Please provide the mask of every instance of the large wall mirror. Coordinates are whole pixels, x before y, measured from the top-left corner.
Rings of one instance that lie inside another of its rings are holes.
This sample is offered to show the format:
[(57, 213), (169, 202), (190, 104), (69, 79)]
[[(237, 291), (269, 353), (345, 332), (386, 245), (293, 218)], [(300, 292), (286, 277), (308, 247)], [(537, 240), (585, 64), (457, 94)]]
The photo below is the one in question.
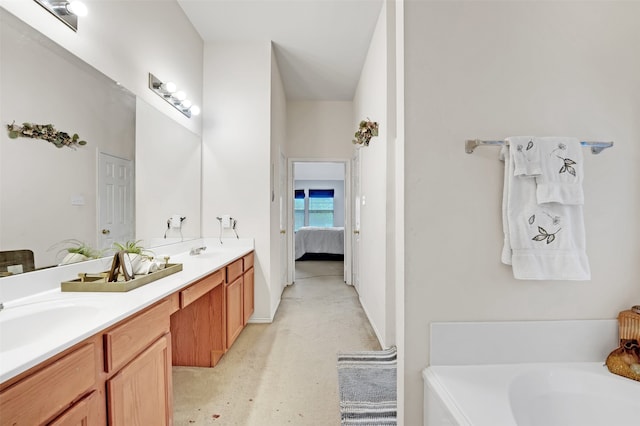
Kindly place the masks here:
[[(0, 253), (22, 250), (33, 251), (33, 268), (38, 269), (60, 264), (67, 247), (82, 242), (96, 249), (109, 249), (114, 241), (142, 239), (148, 247), (200, 237), (200, 138), (148, 104), (0, 7)], [(15, 121), (17, 126), (23, 123), (52, 124), (56, 130), (78, 135), (88, 144), (74, 148), (59, 148), (46, 140), (22, 137), (10, 138), (6, 126)], [(167, 181), (167, 158), (189, 168), (187, 173), (177, 173), (181, 189), (168, 187), (172, 180)], [(167, 219), (174, 214), (187, 216), (182, 230), (171, 229), (165, 239)], [(113, 184), (113, 178), (120, 178), (123, 172), (129, 182)], [(165, 148), (184, 141), (178, 150)], [(117, 164), (111, 170), (104, 166), (112, 160)], [(120, 226), (120, 231), (111, 231), (111, 222)], [(164, 196), (151, 196), (155, 189)]]

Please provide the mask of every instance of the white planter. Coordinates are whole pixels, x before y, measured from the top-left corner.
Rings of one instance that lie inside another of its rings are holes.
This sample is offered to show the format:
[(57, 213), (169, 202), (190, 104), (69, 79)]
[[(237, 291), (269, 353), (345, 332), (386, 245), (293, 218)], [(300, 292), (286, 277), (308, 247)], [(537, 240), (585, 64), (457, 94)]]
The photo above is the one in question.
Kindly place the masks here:
[(68, 253), (64, 258), (60, 264), (61, 265), (76, 263), (88, 260), (90, 259), (88, 257), (78, 253)]

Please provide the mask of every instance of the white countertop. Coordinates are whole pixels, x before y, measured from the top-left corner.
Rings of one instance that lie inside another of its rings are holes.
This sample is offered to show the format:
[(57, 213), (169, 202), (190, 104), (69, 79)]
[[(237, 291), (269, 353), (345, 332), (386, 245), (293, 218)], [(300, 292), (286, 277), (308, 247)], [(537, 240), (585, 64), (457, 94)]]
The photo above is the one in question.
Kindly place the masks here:
[[(25, 286), (42, 290), (11, 300), (5, 298), (5, 307), (0, 313), (0, 339), (15, 338), (26, 341), (13, 349), (0, 351), (0, 384), (13, 377), (118, 322), (241, 257), (253, 250), (253, 240), (243, 240), (221, 245), (217, 241), (208, 239), (181, 244), (187, 247), (197, 247), (203, 245), (208, 247), (201, 255), (190, 256), (187, 251), (172, 255), (170, 247), (162, 247), (163, 252), (171, 254), (170, 263), (183, 263), (183, 270), (125, 293), (71, 292), (60, 292), (60, 281), (77, 278), (77, 271), (60, 280), (60, 267), (48, 272), (24, 274), (20, 281), (31, 280), (39, 281)], [(19, 336), (12, 336), (2, 330), (2, 323), (12, 321), (23, 321), (24, 327)], [(55, 315), (46, 317), (46, 323), (29, 324), (29, 314), (50, 309)], [(103, 269), (104, 261), (93, 261), (99, 263), (83, 271), (96, 272), (93, 268)], [(0, 286), (17, 285), (9, 278), (0, 279)], [(0, 294), (6, 296), (14, 290), (5, 289)], [(62, 307), (56, 314), (54, 307)], [(65, 272), (70, 273), (73, 267)]]

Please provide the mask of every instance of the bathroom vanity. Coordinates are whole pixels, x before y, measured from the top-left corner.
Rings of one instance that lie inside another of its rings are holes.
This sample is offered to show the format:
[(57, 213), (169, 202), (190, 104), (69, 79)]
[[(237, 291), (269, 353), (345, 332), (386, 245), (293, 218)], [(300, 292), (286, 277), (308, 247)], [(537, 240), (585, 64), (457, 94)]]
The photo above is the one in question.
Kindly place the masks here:
[[(3, 346), (0, 356), (0, 366), (3, 382), (0, 386), (0, 425), (75, 425), (79, 424), (98, 425), (172, 425), (172, 396), (171, 365), (213, 367), (231, 346), (246, 324), (253, 311), (253, 246), (221, 250), (201, 256), (182, 255), (175, 258), (184, 265), (183, 271), (126, 293), (78, 295), (50, 291), (27, 300), (25, 305), (6, 308), (0, 315), (26, 309), (33, 313), (22, 317), (26, 322), (31, 315), (38, 315), (40, 305), (53, 309), (60, 307), (73, 321), (68, 325), (63, 321), (58, 328), (53, 321), (40, 324), (40, 328), (51, 331), (35, 341), (16, 341), (14, 347)], [(82, 314), (98, 312), (92, 316)]]

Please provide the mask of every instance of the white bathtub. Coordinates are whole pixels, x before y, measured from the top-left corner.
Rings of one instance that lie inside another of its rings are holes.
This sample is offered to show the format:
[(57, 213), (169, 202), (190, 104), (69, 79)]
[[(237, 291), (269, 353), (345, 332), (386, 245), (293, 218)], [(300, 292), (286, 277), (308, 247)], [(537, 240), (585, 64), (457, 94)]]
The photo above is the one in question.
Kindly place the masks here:
[(548, 363), (481, 365), (433, 366), (423, 370), (425, 388), (425, 426), (463, 425), (482, 426), (585, 426), (640, 425), (640, 383), (611, 374), (601, 361), (578, 363)]

